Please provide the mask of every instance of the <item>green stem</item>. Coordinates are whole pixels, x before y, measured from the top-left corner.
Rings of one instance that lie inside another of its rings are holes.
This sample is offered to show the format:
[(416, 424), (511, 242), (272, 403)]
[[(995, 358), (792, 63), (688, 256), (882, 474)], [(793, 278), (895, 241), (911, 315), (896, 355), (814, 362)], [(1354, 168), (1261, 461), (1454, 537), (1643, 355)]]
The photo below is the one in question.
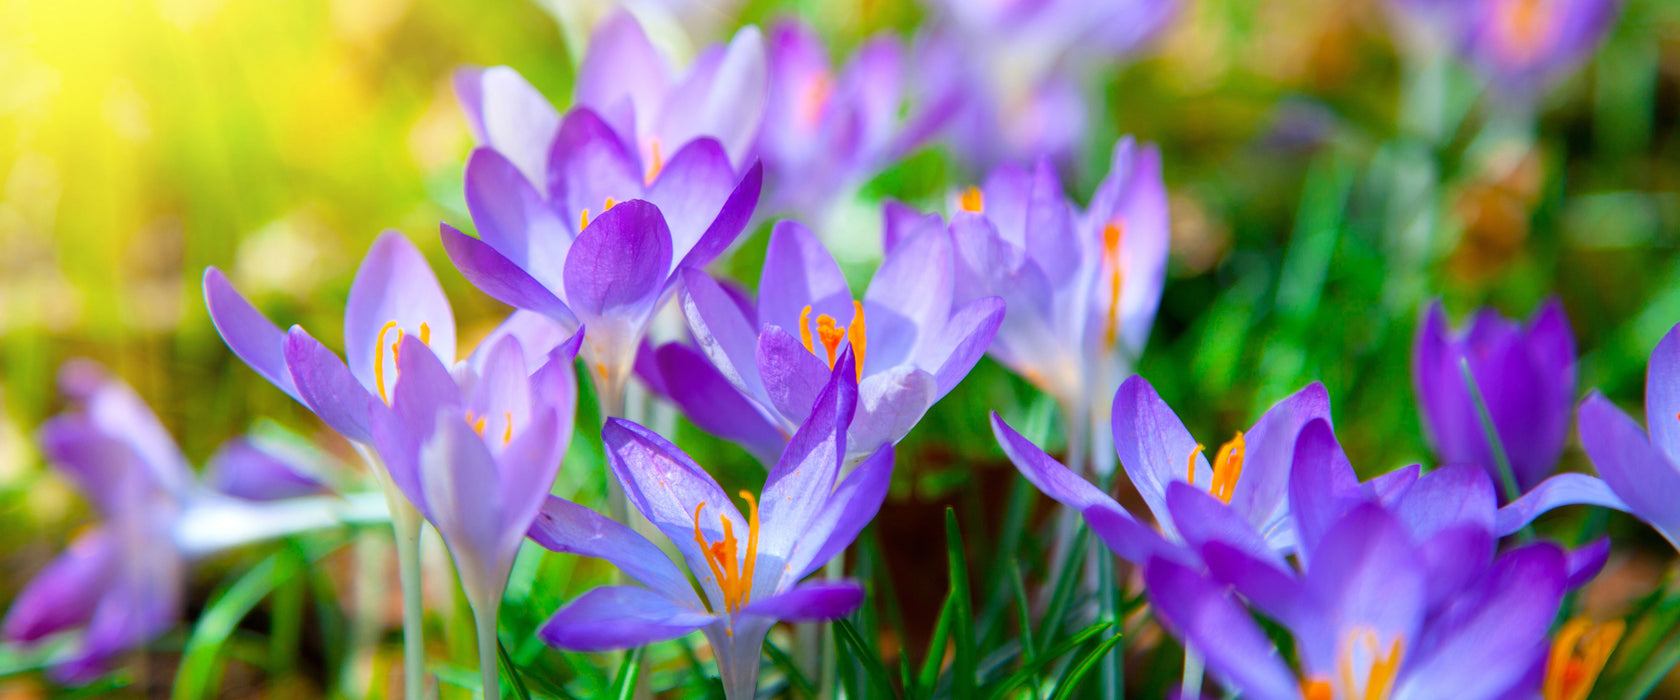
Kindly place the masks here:
[(1185, 649), (1183, 678), (1181, 684), (1180, 697), (1184, 699), (1200, 698), (1204, 671), (1204, 659), (1198, 651), (1187, 645)]
[[(614, 379), (592, 372), (590, 377), (594, 378), (597, 397), (601, 411), (603, 428), (609, 418), (625, 418), (625, 411), (627, 400), (627, 382), (624, 378)], [(608, 473), (606, 480), (606, 487), (610, 517), (621, 523), (634, 526), (630, 521), (627, 500), (622, 488), (615, 477)]]
[(408, 700), (421, 700), (424, 683), (423, 606), (421, 584), (420, 537), (422, 521), (417, 509), (392, 487), (387, 489), (399, 564), (399, 579), (402, 590), (402, 608), (404, 651), (404, 697)]
[(483, 694), (484, 700), (499, 700), (500, 690), (498, 673), (497, 606), (494, 602), (471, 606), (476, 629)]
[(1461, 373), (1475, 406), (1493, 457), (1498, 469), (1507, 502), (1513, 502), (1521, 496), (1521, 492), (1505, 449), (1494, 425), (1485, 400), (1473, 375), (1467, 358), (1460, 357), (1460, 367)]

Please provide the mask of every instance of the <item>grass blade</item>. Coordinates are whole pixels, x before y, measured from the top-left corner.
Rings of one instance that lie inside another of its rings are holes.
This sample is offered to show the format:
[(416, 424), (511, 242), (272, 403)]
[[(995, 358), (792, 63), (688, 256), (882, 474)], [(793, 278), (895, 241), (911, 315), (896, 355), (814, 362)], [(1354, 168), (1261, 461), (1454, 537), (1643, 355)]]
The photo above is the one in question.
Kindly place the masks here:
[(1013, 592), (1019, 626), (1019, 633), (1022, 650), (1022, 660), (1024, 664), (1031, 664), (1037, 651), (1034, 643), (1030, 608), (1021, 574), (1018, 559), (1010, 559), (1008, 573), (1010, 588)]
[(1040, 639), (1041, 643), (1048, 643), (1056, 638), (1080, 580), (1080, 571), (1088, 552), (1089, 528), (1082, 523), (1076, 532), (1068, 557), (1057, 577), (1051, 600), (1042, 619)]
[(220, 678), (222, 648), (239, 624), (275, 587), (290, 576), (278, 567), (278, 554), (264, 559), (240, 577), (205, 608), (186, 645), (176, 677), (172, 699), (177, 700), (195, 700), (212, 696)]
[(946, 512), (946, 526), (950, 581), (950, 595), (953, 602), (953, 620), (951, 637), (955, 647), (953, 668), (954, 680), (952, 687), (955, 697), (966, 698), (973, 696), (977, 664), (974, 631), (974, 618), (969, 587), (966, 556), (954, 509), (947, 507)]
[(631, 700), (640, 676), (645, 647), (638, 647), (630, 652), (620, 666), (608, 696), (617, 700)]
[(498, 637), (496, 641), (499, 665), (504, 677), (508, 679), (507, 686), (512, 688), (518, 700), (531, 700), (531, 695), (510, 656)]
[(864, 669), (869, 680), (879, 694), (870, 693), (869, 697), (897, 697), (889, 678), (877, 655), (873, 653), (849, 620), (839, 619), (832, 624), (837, 642), (837, 646), (854, 657), (854, 661), (860, 663)]
[(1105, 631), (1115, 626), (1114, 623), (1101, 622), (1084, 629), (1047, 651), (1037, 656), (1032, 662), (1024, 664), (1022, 668), (991, 686), (985, 696), (995, 699), (1002, 698), (1015, 688), (1041, 672), (1067, 653), (1086, 644)]
[(1051, 700), (1064, 700), (1073, 696), (1082, 683), (1083, 679), (1095, 669), (1100, 661), (1108, 655), (1124, 638), (1124, 634), (1117, 631), (1114, 635), (1104, 640), (1095, 647), (1078, 658), (1060, 680)]
[(917, 677), (917, 688), (926, 690), (930, 696), (937, 683), (939, 673), (943, 666), (945, 651), (948, 642), (954, 608), (954, 598), (947, 596), (926, 651), (922, 666)]

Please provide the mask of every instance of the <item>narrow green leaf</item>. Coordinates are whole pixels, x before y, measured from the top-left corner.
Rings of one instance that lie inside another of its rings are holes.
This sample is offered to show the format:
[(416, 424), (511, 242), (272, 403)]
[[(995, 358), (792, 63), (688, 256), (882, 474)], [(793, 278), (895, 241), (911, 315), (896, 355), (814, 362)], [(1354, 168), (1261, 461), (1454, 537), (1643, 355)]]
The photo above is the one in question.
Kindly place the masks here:
[(1039, 637), (1042, 643), (1048, 643), (1056, 638), (1080, 579), (1080, 572), (1088, 551), (1089, 529), (1082, 521), (1076, 532), (1067, 558), (1058, 574), (1050, 601), (1041, 622), (1042, 631)]
[(989, 687), (986, 697), (997, 699), (1003, 697), (1012, 690), (1041, 672), (1069, 652), (1086, 644), (1105, 631), (1115, 626), (1114, 623), (1100, 622), (1082, 630), (1061, 643), (1041, 654), (1031, 662), (1024, 664), (1022, 668)]
[(186, 645), (176, 677), (172, 698), (176, 700), (194, 700), (213, 696), (220, 679), (222, 648), (237, 626), (274, 587), (285, 580), (281, 575), (277, 554), (269, 556), (254, 566), (223, 591), (207, 606)]
[(974, 617), (970, 595), (966, 556), (954, 509), (946, 507), (946, 527), (950, 582), (950, 594), (954, 604), (952, 632), (952, 639), (955, 647), (953, 663), (954, 681), (952, 687), (954, 695), (959, 698), (972, 697), (976, 680), (977, 654), (973, 629)]
[(638, 647), (630, 652), (620, 666), (608, 697), (618, 700), (631, 700), (640, 676), (645, 647)]
[(1078, 658), (1060, 680), (1051, 700), (1064, 700), (1073, 696), (1086, 676), (1095, 669), (1100, 661), (1123, 640), (1124, 634), (1118, 632)]
[(772, 641), (766, 639), (764, 649), (774, 665), (783, 672), (793, 687), (797, 689), (800, 696), (813, 698), (817, 696), (816, 688), (800, 669), (795, 661)]
[(953, 596), (948, 595), (942, 607), (940, 616), (936, 622), (934, 633), (927, 647), (922, 665), (918, 676), (917, 687), (931, 693), (936, 686), (939, 673), (942, 667), (955, 609), (955, 601)]
[(497, 643), (497, 653), (499, 666), (503, 675), (509, 681), (507, 685), (511, 687), (519, 700), (531, 700), (531, 694), (517, 670), (516, 666), (498, 636)]
[(1010, 559), (1008, 573), (1010, 588), (1013, 592), (1019, 627), (1019, 634), (1022, 650), (1022, 663), (1031, 664), (1037, 651), (1033, 637), (1033, 624), (1030, 613), (1030, 608), (1024, 584), (1017, 559)]
[(870, 646), (860, 637), (855, 627), (849, 620), (841, 619), (835, 621), (832, 625), (838, 646), (845, 649), (858, 662), (862, 665), (871, 684), (879, 694), (870, 693), (869, 697), (897, 697), (887, 674), (878, 657), (870, 650)]

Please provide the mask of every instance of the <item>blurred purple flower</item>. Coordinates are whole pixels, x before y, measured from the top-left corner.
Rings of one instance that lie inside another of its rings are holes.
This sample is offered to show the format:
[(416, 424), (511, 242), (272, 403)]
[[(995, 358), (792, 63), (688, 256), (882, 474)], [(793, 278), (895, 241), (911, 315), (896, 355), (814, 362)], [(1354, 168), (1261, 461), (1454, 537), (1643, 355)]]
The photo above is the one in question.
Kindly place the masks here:
[(230, 496), (195, 484), (190, 465), (151, 410), (133, 390), (94, 363), (74, 360), (63, 367), (58, 381), (71, 409), (45, 422), (38, 437), (43, 455), (88, 498), (101, 523), (79, 535), (65, 551), (24, 587), (0, 624), (0, 637), (26, 646), (63, 633), (78, 633), (66, 654), (52, 659), (52, 675), (63, 683), (82, 684), (104, 673), (116, 656), (150, 642), (171, 627), (179, 618), (186, 563), (191, 559), (227, 547), (331, 522), (332, 507), (322, 511), (320, 498), (302, 511), (282, 503), (260, 504), (233, 496), (270, 499), (289, 493), (311, 493), (297, 467), (270, 453), (253, 460), (236, 442), (224, 447), (220, 470), (237, 487)]
[[(755, 26), (743, 27), (727, 45), (715, 45), (699, 54), (682, 77), (673, 78), (673, 68), (651, 43), (632, 13), (619, 9), (595, 28), (578, 72), (574, 108), (563, 121), (552, 105), (514, 70), (505, 66), (461, 69), (454, 75), (454, 87), (477, 143), (500, 154), (537, 189), (555, 192), (557, 179), (569, 171), (556, 160), (576, 160), (589, 145), (576, 142), (578, 128), (603, 129), (615, 137), (610, 147), (624, 151), (609, 165), (626, 169), (610, 176), (633, 175), (636, 182), (650, 183), (695, 140), (711, 140), (731, 173), (744, 168), (763, 115), (767, 85), (766, 57), (763, 38)], [(622, 201), (643, 196), (638, 192), (608, 192)], [(566, 125), (580, 114), (587, 114), (587, 125)], [(591, 197), (585, 207), (599, 206), (601, 197)], [(569, 218), (582, 209), (563, 208)], [(609, 147), (604, 144), (594, 144), (595, 151)]]
[(616, 418), (604, 430), (609, 462), (633, 505), (678, 549), (705, 597), (659, 547), (626, 526), (570, 502), (550, 497), (530, 536), (548, 549), (606, 559), (643, 586), (611, 586), (593, 589), (555, 613), (538, 633), (548, 643), (568, 650), (593, 651), (632, 648), (702, 630), (712, 645), (727, 698), (745, 700), (754, 696), (764, 635), (778, 621), (832, 620), (848, 614), (862, 604), (864, 589), (854, 580), (799, 582), (844, 550), (875, 515), (885, 497), (893, 465), (892, 446), (884, 444), (842, 480), (840, 476), (847, 449), (847, 429), (859, 401), (854, 366), (846, 352), (819, 393), (809, 419), (800, 426), (764, 485), (760, 501), (744, 490), (739, 494), (751, 506), (750, 517), (743, 517), (711, 476), (673, 445), (643, 427)]
[[(857, 358), (860, 406), (856, 420), (850, 422), (848, 460), (859, 459), (903, 438), (937, 400), (950, 391), (976, 364), (1004, 316), (1004, 304), (994, 296), (957, 303), (953, 298), (953, 255), (950, 237), (938, 216), (920, 217), (903, 229), (894, 226), (889, 215), (887, 253), (861, 300), (856, 299), (836, 261), (804, 225), (792, 220), (778, 222), (772, 233), (761, 277), (756, 308), (697, 269), (683, 273), (683, 306), (697, 343), (730, 383), (762, 409), (743, 413), (737, 419), (755, 424), (740, 429), (767, 438), (768, 433), (753, 426), (767, 417), (786, 436), (807, 419), (837, 360), (849, 349)], [(716, 382), (691, 382), (674, 375), (666, 387), (675, 402), (689, 410), (711, 399), (698, 394), (717, 390)]]
[(1571, 329), (1558, 301), (1546, 303), (1524, 327), (1488, 308), (1478, 312), (1466, 330), (1451, 332), (1439, 302), (1430, 306), (1418, 330), (1413, 359), (1413, 378), (1427, 435), (1441, 463), (1476, 465), (1487, 471), (1496, 483), (1503, 483), (1481, 420), (1464, 378), (1461, 362), (1467, 359), (1521, 491), (1532, 488), (1555, 469), (1568, 435), (1576, 378), (1576, 351)]
[(1497, 88), (1511, 97), (1531, 98), (1557, 79), (1564, 76), (1590, 57), (1609, 30), (1620, 10), (1620, 0), (1481, 0), (1467, 14), (1463, 40), (1468, 60)]
[(1169, 239), (1167, 200), (1157, 148), (1138, 145), (1129, 137), (1116, 142), (1109, 173), (1099, 185), (1088, 208), (1082, 211), (1066, 197), (1052, 165), (1043, 159), (1032, 172), (1011, 165), (998, 168), (980, 188), (970, 188), (954, 198), (951, 230), (957, 249), (956, 302), (995, 295), (1004, 299), (1009, 311), (989, 349), (993, 357), (1058, 400), (1071, 424), (1105, 426), (1108, 419), (1109, 400), (1144, 348), (1159, 304), (1165, 274)]
[(905, 49), (896, 37), (879, 36), (862, 43), (836, 75), (826, 47), (813, 29), (799, 19), (788, 19), (771, 28), (769, 47), (769, 86), (763, 125), (756, 143), (770, 182), (770, 209), (821, 221), (830, 203), (934, 135), (948, 121), (959, 102), (957, 91), (948, 87), (942, 90), (920, 89), (911, 82)]

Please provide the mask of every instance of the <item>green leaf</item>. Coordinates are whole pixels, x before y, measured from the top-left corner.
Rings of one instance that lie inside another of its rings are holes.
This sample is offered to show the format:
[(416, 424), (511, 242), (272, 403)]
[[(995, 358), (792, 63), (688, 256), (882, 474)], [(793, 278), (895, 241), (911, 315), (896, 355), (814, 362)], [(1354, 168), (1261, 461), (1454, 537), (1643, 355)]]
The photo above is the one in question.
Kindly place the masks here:
[(278, 566), (280, 554), (265, 558), (220, 593), (204, 610), (186, 645), (176, 677), (172, 698), (176, 700), (194, 700), (213, 696), (221, 676), (222, 649), (238, 625), (275, 586), (290, 578), (290, 571)]
[(930, 696), (937, 683), (939, 673), (943, 665), (944, 653), (949, 637), (955, 605), (955, 600), (953, 596), (948, 595), (941, 609), (941, 613), (937, 621), (933, 635), (926, 649), (916, 686), (919, 691), (926, 691)]
[(839, 619), (832, 624), (838, 647), (845, 650), (852, 657), (852, 661), (861, 664), (871, 684), (880, 695), (869, 694), (870, 697), (897, 697), (889, 678), (877, 655), (873, 653), (849, 620)]
[(620, 666), (608, 696), (617, 700), (629, 700), (633, 695), (640, 676), (645, 647), (638, 647), (630, 652)]
[(1017, 559), (1010, 559), (1008, 574), (1010, 587), (1013, 593), (1018, 621), (1023, 663), (1031, 664), (1035, 656), (1036, 648), (1033, 637), (1033, 627), (1027, 595)]
[(1073, 539), (1069, 554), (1057, 577), (1050, 602), (1047, 607), (1041, 623), (1042, 631), (1040, 638), (1041, 643), (1047, 643), (1056, 638), (1080, 580), (1080, 572), (1088, 551), (1089, 528), (1081, 521)]
[(1085, 677), (1096, 668), (1100, 661), (1123, 640), (1125, 634), (1117, 632), (1078, 658), (1060, 680), (1051, 700), (1062, 700), (1072, 697)]
[(954, 509), (946, 507), (946, 527), (950, 582), (950, 595), (953, 602), (953, 612), (952, 639), (955, 647), (953, 663), (954, 681), (952, 687), (954, 695), (959, 698), (972, 697), (976, 680), (977, 656), (974, 633), (974, 617), (970, 595), (966, 556)]
[(508, 679), (508, 685), (514, 690), (515, 696), (521, 700), (531, 700), (531, 694), (517, 670), (516, 666), (498, 636), (497, 647), (498, 664), (504, 677)]
[(766, 639), (764, 649), (774, 665), (787, 677), (791, 685), (797, 689), (799, 695), (809, 698), (815, 698), (817, 694), (816, 688), (801, 670), (793, 659), (773, 642)]
[(1064, 655), (1088, 642), (1105, 631), (1115, 626), (1113, 622), (1101, 622), (1088, 627), (1035, 658), (1032, 662), (1024, 664), (1022, 668), (991, 686), (986, 696), (995, 699), (1003, 697), (1009, 692), (1047, 668)]

